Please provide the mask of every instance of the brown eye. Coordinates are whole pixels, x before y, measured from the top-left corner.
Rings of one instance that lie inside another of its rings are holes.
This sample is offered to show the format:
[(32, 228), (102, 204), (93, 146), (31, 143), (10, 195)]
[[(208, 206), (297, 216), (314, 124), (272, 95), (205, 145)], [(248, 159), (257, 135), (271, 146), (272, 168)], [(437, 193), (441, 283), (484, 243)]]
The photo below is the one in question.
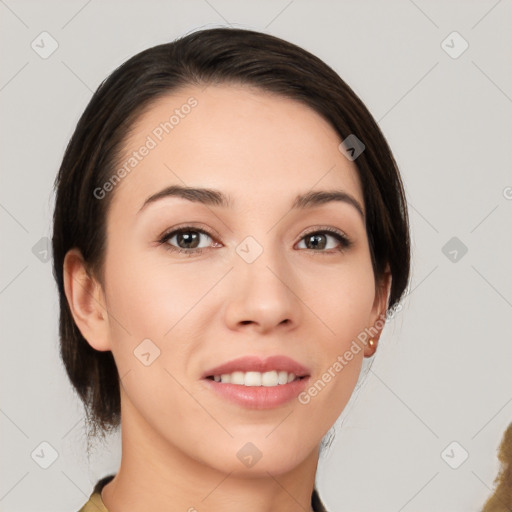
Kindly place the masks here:
[(310, 234), (305, 237), (306, 243), (306, 247), (309, 249), (325, 249), (327, 245), (327, 235), (319, 233), (317, 234)]
[[(304, 236), (300, 243), (305, 240), (305, 247), (299, 247), (304, 248), (317, 252), (327, 252), (338, 251), (346, 249), (350, 247), (352, 243), (343, 233), (329, 229), (324, 229), (317, 231), (311, 232)], [(337, 243), (328, 240), (333, 239), (337, 240), (338, 244)]]
[[(212, 238), (210, 234), (203, 230), (191, 227), (185, 227), (170, 232), (164, 235), (159, 241), (160, 244), (165, 244), (167, 250), (185, 253), (200, 253), (211, 245)], [(203, 239), (204, 246), (200, 247), (201, 240)], [(207, 239), (204, 243), (205, 238), (210, 240), (209, 244)]]
[(201, 235), (196, 231), (181, 231), (176, 234), (176, 241), (177, 245), (181, 248), (185, 248), (190, 249), (197, 248), (200, 242)]

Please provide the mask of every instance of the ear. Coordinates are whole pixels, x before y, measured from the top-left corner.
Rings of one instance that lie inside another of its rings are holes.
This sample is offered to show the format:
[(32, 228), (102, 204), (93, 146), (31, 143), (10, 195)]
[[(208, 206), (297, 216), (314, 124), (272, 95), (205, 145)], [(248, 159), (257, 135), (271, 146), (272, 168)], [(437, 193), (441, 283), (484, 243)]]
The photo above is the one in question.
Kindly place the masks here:
[[(369, 326), (367, 329), (369, 336), (365, 343), (364, 356), (368, 357), (372, 356), (375, 352), (386, 321), (387, 305), (391, 287), (392, 277), (388, 264), (383, 275), (376, 286), (374, 303), (373, 304), (369, 320)], [(373, 340), (373, 346), (369, 344), (370, 340)]]
[(105, 299), (101, 285), (89, 273), (80, 251), (74, 247), (66, 253), (63, 266), (65, 292), (70, 309), (75, 322), (83, 336), (94, 349), (101, 351), (110, 350), (109, 325)]

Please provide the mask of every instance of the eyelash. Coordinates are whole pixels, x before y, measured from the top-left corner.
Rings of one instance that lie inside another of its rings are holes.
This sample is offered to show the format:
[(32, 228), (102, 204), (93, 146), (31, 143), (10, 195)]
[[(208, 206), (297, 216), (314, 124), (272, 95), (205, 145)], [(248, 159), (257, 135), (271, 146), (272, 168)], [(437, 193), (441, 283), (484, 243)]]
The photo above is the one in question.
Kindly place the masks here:
[[(184, 249), (173, 246), (167, 243), (169, 239), (178, 234), (186, 232), (196, 232), (204, 234), (214, 240), (216, 239), (211, 233), (206, 230), (191, 226), (184, 226), (165, 233), (161, 237), (158, 241), (158, 245), (165, 245), (164, 249), (174, 253), (182, 253), (191, 256), (203, 253), (204, 250), (211, 249), (209, 248)], [(333, 228), (327, 227), (321, 227), (304, 234), (300, 240), (301, 241), (306, 237), (310, 235), (328, 233), (340, 242), (341, 247), (328, 250), (324, 250), (304, 249), (313, 253), (326, 254), (332, 254), (338, 252), (343, 252), (352, 247), (353, 243), (344, 233)]]

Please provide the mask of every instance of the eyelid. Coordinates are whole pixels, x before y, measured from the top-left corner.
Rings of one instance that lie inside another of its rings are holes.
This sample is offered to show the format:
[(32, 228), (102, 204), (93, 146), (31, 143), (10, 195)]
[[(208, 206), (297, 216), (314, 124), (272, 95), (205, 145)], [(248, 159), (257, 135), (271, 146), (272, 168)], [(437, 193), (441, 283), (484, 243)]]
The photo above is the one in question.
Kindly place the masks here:
[(190, 222), (177, 225), (167, 229), (158, 237), (158, 242), (163, 243), (169, 236), (175, 232), (185, 231), (190, 230), (190, 231), (194, 230), (202, 233), (207, 235), (212, 239), (221, 237), (219, 235), (209, 228), (205, 227), (207, 225), (200, 223), (193, 223)]
[(329, 226), (318, 226), (308, 230), (304, 233), (301, 235), (301, 239), (307, 235), (322, 232), (326, 232), (338, 234), (344, 238), (349, 241), (350, 239), (348, 235), (343, 231), (337, 228), (336, 228)]

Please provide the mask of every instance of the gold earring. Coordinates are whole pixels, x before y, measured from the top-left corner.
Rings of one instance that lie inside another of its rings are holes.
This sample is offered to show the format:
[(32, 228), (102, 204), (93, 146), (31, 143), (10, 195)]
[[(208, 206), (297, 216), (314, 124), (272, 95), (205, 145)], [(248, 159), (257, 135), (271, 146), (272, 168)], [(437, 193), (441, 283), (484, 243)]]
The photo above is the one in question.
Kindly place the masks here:
[(372, 349), (375, 345), (375, 343), (373, 339), (370, 339), (369, 342), (370, 347), (372, 347)]

